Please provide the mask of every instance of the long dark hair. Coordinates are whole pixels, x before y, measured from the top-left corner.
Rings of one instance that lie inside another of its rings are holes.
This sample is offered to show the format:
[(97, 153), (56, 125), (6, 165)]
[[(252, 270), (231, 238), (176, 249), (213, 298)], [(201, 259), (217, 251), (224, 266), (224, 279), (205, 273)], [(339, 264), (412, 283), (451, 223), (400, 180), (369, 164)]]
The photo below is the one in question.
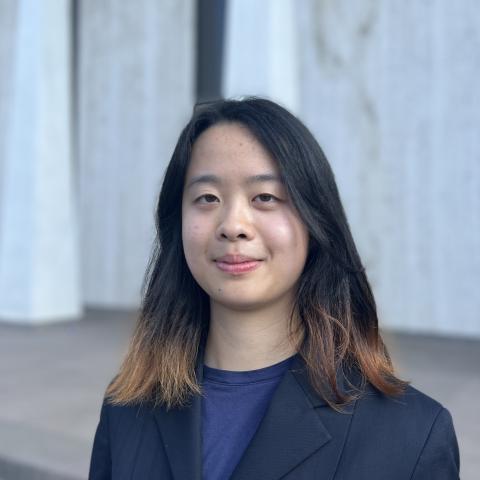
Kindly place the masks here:
[(337, 383), (337, 369), (354, 369), (360, 373), (362, 387), (368, 382), (381, 392), (392, 396), (401, 394), (408, 383), (395, 377), (389, 354), (379, 332), (376, 305), (365, 271), (354, 243), (331, 168), (322, 150), (311, 133), (300, 120), (276, 103), (263, 98), (250, 97), (240, 100), (220, 100), (196, 106), (190, 120), (181, 133), (164, 177), (156, 212), (156, 239), (144, 281), (142, 305), (130, 346), (117, 375), (107, 389), (106, 394), (111, 404), (126, 404), (147, 401), (163, 404), (168, 408), (184, 405), (191, 394), (202, 393), (194, 374), (198, 352), (208, 333), (210, 310), (208, 296), (194, 280), (184, 257), (181, 233), (181, 211), (184, 182), (194, 143), (201, 133), (215, 124), (233, 122), (244, 125), (273, 157), (285, 182), (287, 193), (309, 232), (309, 250), (304, 268), (299, 280), (295, 303), (304, 331), (297, 352), (305, 362), (310, 382), (316, 391), (336, 410), (362, 393), (362, 388), (343, 392)]

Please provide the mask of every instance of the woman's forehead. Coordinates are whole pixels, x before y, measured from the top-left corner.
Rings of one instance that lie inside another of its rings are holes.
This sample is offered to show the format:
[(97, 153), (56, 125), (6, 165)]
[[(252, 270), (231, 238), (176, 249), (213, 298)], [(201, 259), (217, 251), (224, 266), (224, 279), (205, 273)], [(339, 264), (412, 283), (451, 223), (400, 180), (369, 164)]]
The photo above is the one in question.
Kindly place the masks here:
[(268, 156), (268, 153), (264, 147), (247, 127), (239, 123), (221, 123), (213, 126), (201, 133), (194, 143), (192, 152), (192, 156), (199, 156), (208, 155), (225, 152), (228, 153), (234, 152), (255, 153), (260, 153)]
[(194, 144), (187, 174), (187, 184), (190, 184), (193, 177), (203, 177), (212, 183), (220, 183), (223, 177), (233, 177), (242, 176), (247, 183), (262, 181), (281, 180), (276, 163), (266, 149), (247, 128), (239, 124), (220, 124), (211, 127), (201, 134)]

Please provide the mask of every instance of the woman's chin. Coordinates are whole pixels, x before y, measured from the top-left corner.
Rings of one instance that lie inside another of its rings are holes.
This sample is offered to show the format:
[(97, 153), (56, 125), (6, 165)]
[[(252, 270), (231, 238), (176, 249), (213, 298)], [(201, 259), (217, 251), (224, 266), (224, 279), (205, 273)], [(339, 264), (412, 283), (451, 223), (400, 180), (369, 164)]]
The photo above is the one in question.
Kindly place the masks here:
[(223, 295), (217, 293), (214, 297), (210, 296), (211, 302), (215, 303), (219, 305), (223, 308), (239, 311), (251, 311), (260, 308), (264, 304), (264, 300), (258, 295), (241, 295), (235, 294), (229, 295), (225, 294)]

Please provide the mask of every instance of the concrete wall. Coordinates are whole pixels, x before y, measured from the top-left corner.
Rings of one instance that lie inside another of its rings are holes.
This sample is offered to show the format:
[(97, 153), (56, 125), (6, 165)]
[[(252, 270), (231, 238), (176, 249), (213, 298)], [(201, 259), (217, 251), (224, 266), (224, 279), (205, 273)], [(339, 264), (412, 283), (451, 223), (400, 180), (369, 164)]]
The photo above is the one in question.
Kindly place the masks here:
[(194, 93), (194, 13), (192, 0), (175, 1), (103, 2), (89, 0), (80, 3), (79, 74), (79, 178), (80, 182), (84, 302), (90, 305), (132, 307), (137, 306), (140, 298), (140, 286), (153, 238), (154, 208), (163, 173), (180, 130), (190, 114)]
[(89, 305), (132, 307), (137, 306), (140, 298), (140, 286), (153, 239), (154, 209), (163, 173), (181, 128), (190, 115), (194, 96), (194, 0), (146, 0), (135, 2), (87, 0), (80, 2), (79, 23), (79, 156), (78, 160), (81, 202), (81, 237), (84, 301)]
[[(8, 129), (8, 113), (11, 106), (12, 88), (12, 62), (15, 43), (16, 21), (16, 17), (15, 0), (5, 0), (0, 3), (0, 100), (0, 151), (2, 154), (0, 156), (0, 192), (2, 189), (4, 156), (5, 156), (5, 145)], [(2, 222), (0, 217), (0, 236)], [(0, 215), (2, 210), (0, 202)]]
[(226, 33), (224, 66), (225, 66), (223, 91), (224, 97), (240, 97), (246, 95), (270, 96), (279, 100), (285, 106), (295, 113), (299, 113), (300, 101), (299, 79), (300, 75), (299, 37), (297, 29), (295, 0), (228, 0), (226, 19)]
[[(333, 167), (354, 236), (376, 295), (382, 325), (404, 330), (480, 336), (480, 252), (480, 138), (478, 134), (480, 121), (480, 98), (477, 79), (480, 74), (480, 15), (475, 1), (446, 2), (438, 0), (430, 2), (365, 0), (357, 2), (306, 0), (296, 3), (292, 17), (296, 25), (298, 74), (285, 89), (285, 76), (271, 74), (271, 60), (275, 55), (268, 40), (269, 18), (281, 16), (292, 9), (288, 2), (266, 3), (262, 8), (270, 8), (260, 23), (257, 10), (244, 7), (241, 15), (229, 16), (229, 27), (237, 45), (245, 44), (248, 52), (231, 50), (226, 78), (235, 78), (235, 85), (225, 82), (226, 94), (262, 93), (293, 109), (311, 129), (324, 149)], [(287, 49), (284, 65), (292, 65), (291, 54)], [(281, 95), (279, 85), (287, 92), (297, 89), (297, 94)], [(256, 22), (257, 32), (245, 27)], [(298, 96), (298, 104), (290, 99)]]
[[(300, 115), (318, 138), (333, 167), (354, 235), (377, 298), (382, 325), (407, 330), (480, 336), (480, 297), (477, 293), (480, 277), (480, 144), (478, 133), (480, 98), (476, 81), (480, 72), (480, 20), (477, 3), (472, 0), (457, 2), (407, 2), (291, 0), (252, 2), (231, 0), (228, 10), (225, 85), (225, 95), (260, 94), (270, 96)], [(27, 53), (39, 46), (33, 40), (69, 30), (68, 20), (60, 30), (55, 22), (69, 11), (70, 2), (46, 2), (64, 13), (57, 17), (54, 9), (46, 29), (31, 16), (24, 20), (22, 14), (36, 2), (0, 2), (0, 246), (3, 301), (0, 318), (5, 318), (7, 296), (19, 300), (34, 294), (39, 301), (8, 311), (18, 318), (43, 311), (54, 316), (54, 292), (68, 292), (73, 317), (79, 304), (130, 308), (138, 305), (140, 286), (153, 238), (153, 213), (162, 175), (181, 127), (188, 118), (194, 98), (195, 17), (193, 0), (128, 2), (87, 0), (78, 2), (78, 41), (75, 55), (77, 92), (73, 142), (75, 163), (69, 158), (69, 104), (52, 110), (55, 101), (61, 105), (62, 87), (47, 104), (44, 95), (52, 90), (37, 88), (57, 71), (58, 62), (25, 81), (25, 69), (31, 68)], [(51, 126), (43, 157), (17, 152), (38, 140), (22, 118)], [(34, 115), (22, 98), (33, 93), (43, 99)], [(69, 72), (68, 39), (58, 46), (65, 72)], [(27, 22), (39, 35), (22, 35), (19, 28)], [(81, 284), (76, 284), (77, 262), (81, 265)], [(29, 256), (41, 259), (27, 268)], [(55, 125), (66, 127), (62, 136)], [(32, 232), (42, 232), (42, 242)]]
[(69, 1), (46, 0), (40, 4), (34, 0), (23, 0), (18, 2), (2, 4), (6, 20), (2, 35), (7, 41), (1, 55), (5, 82), (0, 94), (5, 101), (1, 114), (1, 128), (0, 155), (2, 159), (0, 201), (0, 319), (14, 322), (41, 323), (53, 320), (77, 319), (81, 312), (76, 204), (72, 176), (70, 51), (70, 30)]
[(154, 234), (154, 210), (164, 171), (181, 128), (190, 117), (194, 96), (195, 13), (193, 0), (144, 0), (136, 2), (85, 0), (77, 3), (78, 9), (73, 19), (71, 1), (46, 0), (41, 5), (32, 0), (2, 2), (0, 7), (0, 282), (0, 318), (25, 324), (77, 318), (84, 306), (136, 308), (140, 299), (140, 289)]

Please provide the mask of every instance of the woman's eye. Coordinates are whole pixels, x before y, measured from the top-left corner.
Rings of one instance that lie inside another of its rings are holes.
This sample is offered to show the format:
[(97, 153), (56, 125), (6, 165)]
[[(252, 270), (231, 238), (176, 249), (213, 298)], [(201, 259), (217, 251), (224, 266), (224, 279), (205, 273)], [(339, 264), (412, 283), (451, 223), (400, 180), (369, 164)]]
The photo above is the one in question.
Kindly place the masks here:
[(206, 199), (216, 199), (216, 197), (214, 195), (210, 194), (204, 194), (196, 199), (195, 202), (200, 202), (200, 200), (205, 199), (206, 201), (201, 203), (213, 203), (213, 201), (209, 201)]
[[(263, 199), (261, 203), (274, 203), (275, 199), (276, 200), (278, 199), (274, 196), (270, 194), (266, 194), (260, 194), (256, 197)], [(270, 202), (269, 200), (270, 198)]]
[[(210, 194), (205, 194), (198, 197), (195, 201), (195, 203), (199, 203), (208, 204), (214, 203), (217, 199), (216, 195)], [(272, 194), (268, 194), (264, 193), (265, 194), (260, 194), (253, 198), (258, 198), (260, 199), (260, 203), (274, 203), (279, 199)]]

